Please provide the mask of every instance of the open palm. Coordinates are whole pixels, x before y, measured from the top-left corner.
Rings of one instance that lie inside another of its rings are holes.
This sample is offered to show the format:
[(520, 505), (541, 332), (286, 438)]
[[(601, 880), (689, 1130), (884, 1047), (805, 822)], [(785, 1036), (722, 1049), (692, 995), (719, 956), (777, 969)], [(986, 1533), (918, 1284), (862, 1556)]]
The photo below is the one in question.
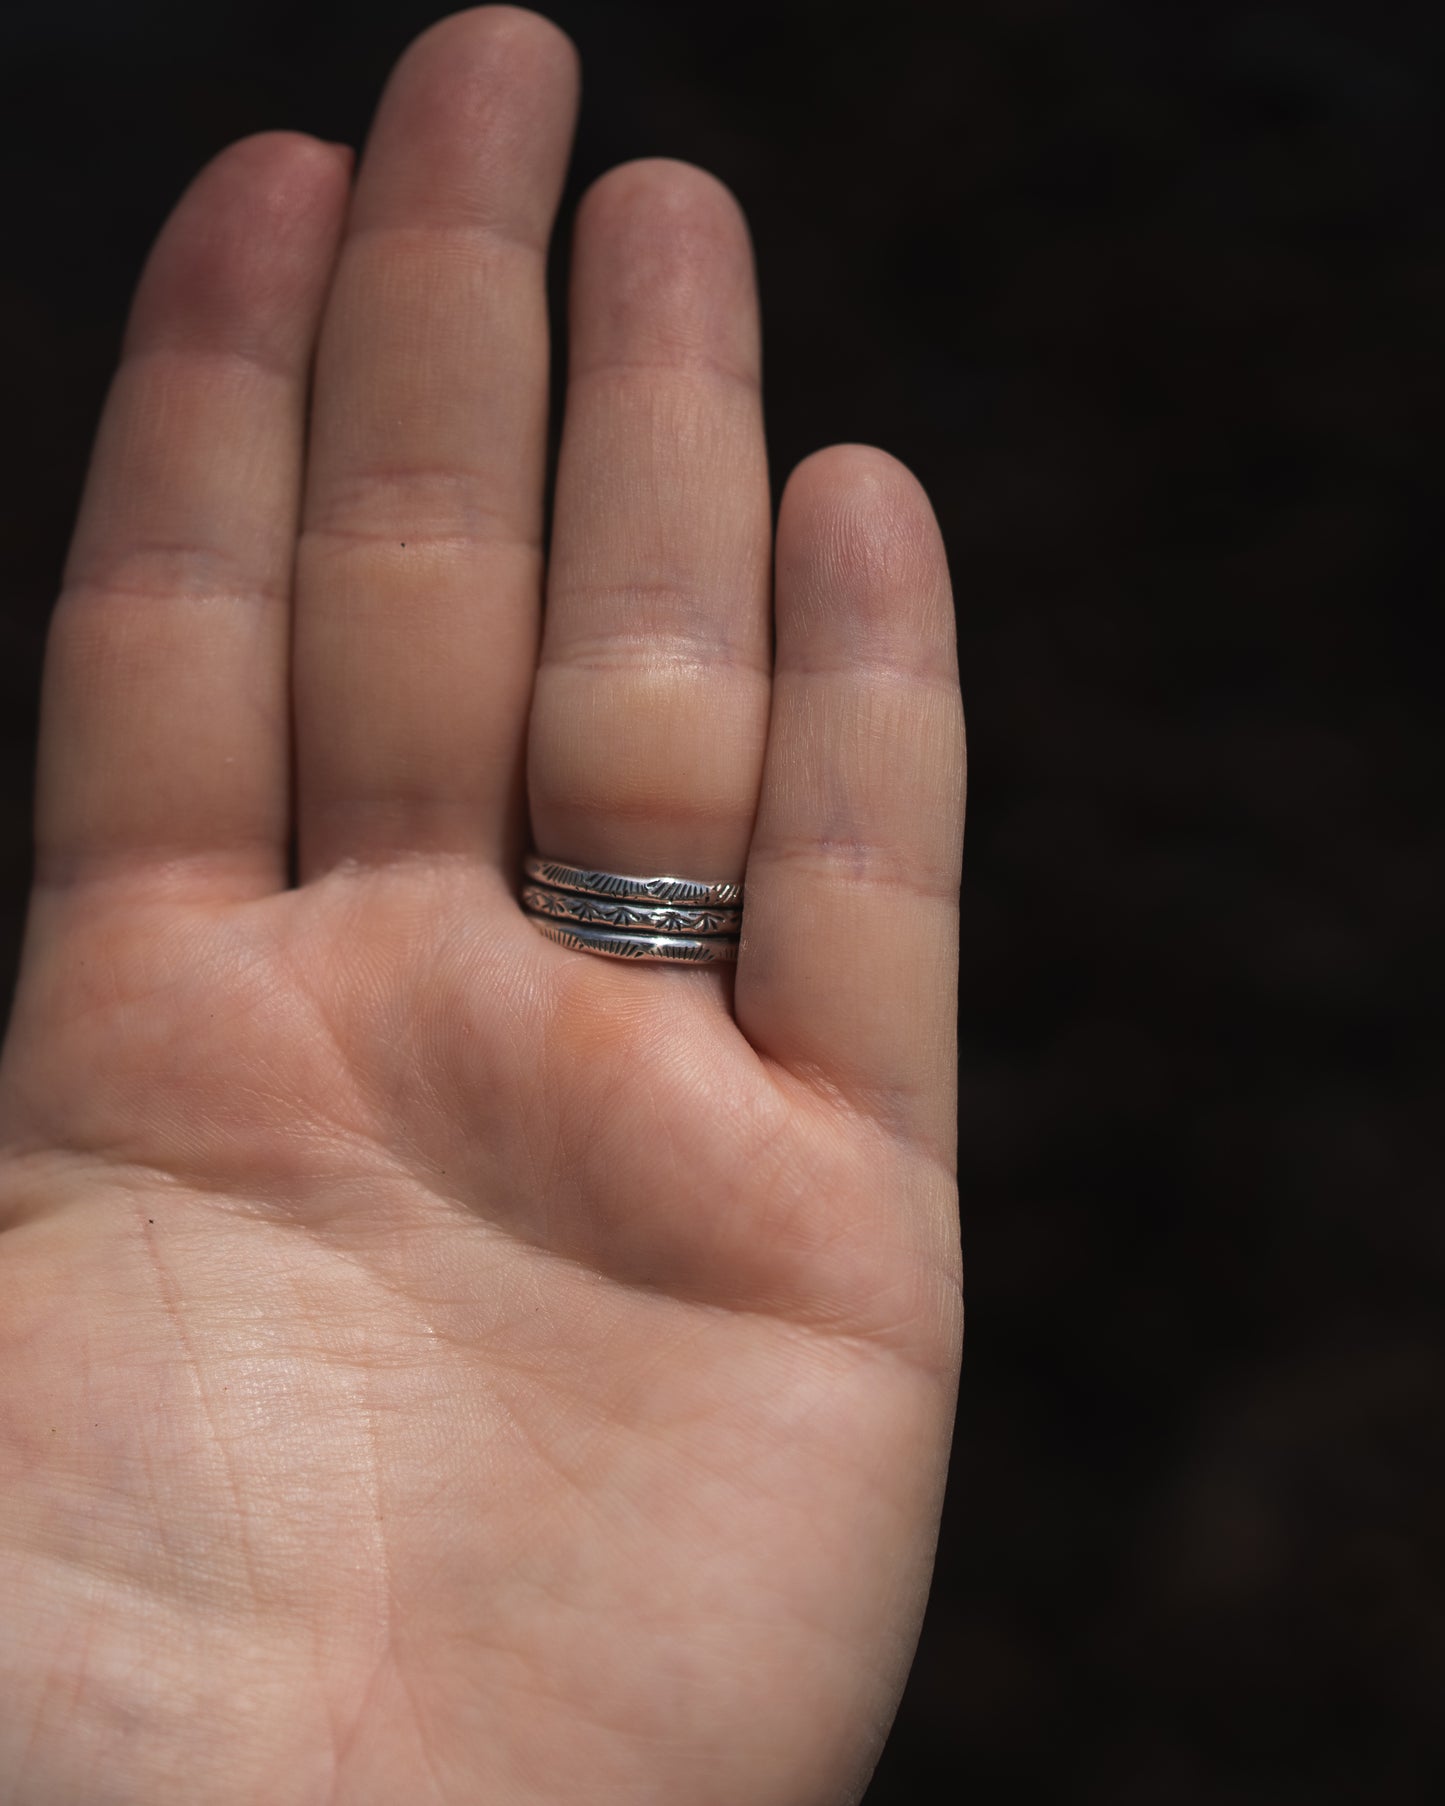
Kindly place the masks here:
[[(182, 197), (145, 267), (102, 421), (46, 655), (33, 905), (0, 1082), (0, 1800), (11, 1806), (469, 1806), (543, 1801), (828, 1806), (859, 1798), (901, 1693), (928, 1590), (962, 1330), (954, 1174), (953, 1034), (963, 747), (948, 579), (936, 522), (918, 483), (883, 451), (835, 445), (797, 467), (771, 533), (753, 270), (744, 218), (714, 177), (666, 159), (621, 165), (587, 192), (575, 228), (565, 424), (544, 573), (548, 243), (570, 149), (579, 80), (571, 43), (537, 14), (489, 6), (444, 18), (408, 47), (386, 88), (353, 190), (343, 154), (296, 132), (231, 145)], [(545, 940), (518, 908), (525, 845), (602, 868), (747, 880), (737, 969), (616, 963)]]

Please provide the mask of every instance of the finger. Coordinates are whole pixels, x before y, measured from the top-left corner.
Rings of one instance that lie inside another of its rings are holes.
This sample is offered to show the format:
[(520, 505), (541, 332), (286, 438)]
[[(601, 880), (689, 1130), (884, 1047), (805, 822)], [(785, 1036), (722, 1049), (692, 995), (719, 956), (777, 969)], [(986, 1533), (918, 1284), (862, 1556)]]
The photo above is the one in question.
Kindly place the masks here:
[(344, 211), (351, 154), (293, 132), (269, 132), (233, 143), (199, 173), (167, 220), (144, 266), (100, 422), (47, 643), (37, 773), (36, 872), (42, 889), (124, 873), (246, 896), (284, 886), (289, 825), (288, 596), (301, 484), (307, 366)]
[(682, 162), (649, 158), (612, 169), (591, 187), (577, 211), (571, 285), (569, 377), (557, 482), (544, 636), (531, 717), (527, 773), (534, 838), (543, 854), (607, 870), (737, 879), (742, 875), (760, 778), (769, 694), (771, 513), (760, 392), (760, 330), (749, 231), (736, 200), (714, 176)]
[(743, 935), (735, 987), (736, 1020), (754, 1046), (786, 1071), (952, 1163), (955, 1142), (957, 931), (964, 788), (964, 739), (949, 578), (938, 524), (921, 486), (897, 460), (868, 446), (838, 445), (810, 456), (791, 475), (780, 505), (776, 559), (777, 657), (763, 790), (747, 868)]
[(303, 526), (298, 548), (295, 656), (299, 864), (302, 880), (347, 859), (366, 863), (415, 852), (497, 857), (520, 840), (522, 745), (539, 628), (548, 374), (545, 256), (574, 130), (578, 86), (577, 55), (564, 33), (533, 12), (490, 5), (447, 16), (413, 41), (387, 83), (366, 147), (320, 340)]

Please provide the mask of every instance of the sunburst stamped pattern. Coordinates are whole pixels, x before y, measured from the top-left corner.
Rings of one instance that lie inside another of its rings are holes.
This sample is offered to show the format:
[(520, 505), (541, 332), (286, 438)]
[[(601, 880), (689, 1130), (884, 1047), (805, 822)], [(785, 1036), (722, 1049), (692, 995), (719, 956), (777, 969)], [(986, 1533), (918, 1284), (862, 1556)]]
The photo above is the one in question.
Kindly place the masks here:
[(521, 890), (524, 908), (556, 918), (617, 928), (637, 928), (647, 932), (689, 935), (737, 934), (740, 927), (740, 910), (724, 908), (689, 909), (666, 904), (654, 906), (568, 893), (528, 884)]
[(524, 862), (525, 878), (565, 891), (618, 900), (730, 907), (740, 904), (743, 884), (733, 881), (707, 882), (667, 875), (643, 877), (596, 871), (532, 854)]

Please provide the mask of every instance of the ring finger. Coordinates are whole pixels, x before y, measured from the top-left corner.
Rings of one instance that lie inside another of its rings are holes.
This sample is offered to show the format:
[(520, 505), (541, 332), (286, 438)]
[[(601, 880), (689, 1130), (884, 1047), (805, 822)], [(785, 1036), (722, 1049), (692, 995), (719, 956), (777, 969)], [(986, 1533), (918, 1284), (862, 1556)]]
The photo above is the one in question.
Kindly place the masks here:
[(750, 238), (740, 207), (723, 183), (700, 169), (666, 158), (619, 165), (594, 183), (577, 209), (571, 279), (568, 381), (543, 632), (528, 742), (528, 784), (534, 840), (542, 855), (605, 870), (738, 880), (745, 867), (766, 742), (771, 672), (770, 578), (771, 510), (761, 404), (760, 329)]

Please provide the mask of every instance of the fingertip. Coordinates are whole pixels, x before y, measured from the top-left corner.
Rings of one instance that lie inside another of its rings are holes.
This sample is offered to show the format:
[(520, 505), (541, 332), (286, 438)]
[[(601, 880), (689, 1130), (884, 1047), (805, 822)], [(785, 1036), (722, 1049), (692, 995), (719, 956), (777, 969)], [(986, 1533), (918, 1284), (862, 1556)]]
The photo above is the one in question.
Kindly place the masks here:
[(882, 448), (865, 442), (838, 442), (820, 448), (802, 458), (789, 475), (782, 498), (794, 509), (866, 510), (886, 524), (917, 528), (925, 523), (937, 533), (936, 513), (923, 483), (902, 459)]
[(575, 98), (581, 79), (581, 54), (575, 41), (555, 20), (531, 9), (507, 4), (489, 4), (460, 9), (438, 18), (415, 35), (398, 58), (397, 67), (414, 60), (464, 63), (480, 54), (490, 60), (499, 54), (513, 60), (518, 70), (558, 72), (564, 68)]
[(273, 128), (244, 135), (231, 141), (213, 156), (203, 171), (220, 169), (250, 184), (273, 185), (280, 182), (301, 180), (309, 168), (330, 168), (344, 156), (348, 163), (353, 154), (349, 146), (326, 140), (316, 135), (292, 128)]
[(861, 633), (872, 657), (923, 661), (955, 674), (954, 602), (941, 526), (926, 491), (916, 475), (895, 455), (867, 443), (839, 443), (816, 450), (794, 467), (783, 492), (775, 543), (779, 633), (795, 639), (802, 635), (845, 636), (855, 655), (866, 649), (854, 643)]

